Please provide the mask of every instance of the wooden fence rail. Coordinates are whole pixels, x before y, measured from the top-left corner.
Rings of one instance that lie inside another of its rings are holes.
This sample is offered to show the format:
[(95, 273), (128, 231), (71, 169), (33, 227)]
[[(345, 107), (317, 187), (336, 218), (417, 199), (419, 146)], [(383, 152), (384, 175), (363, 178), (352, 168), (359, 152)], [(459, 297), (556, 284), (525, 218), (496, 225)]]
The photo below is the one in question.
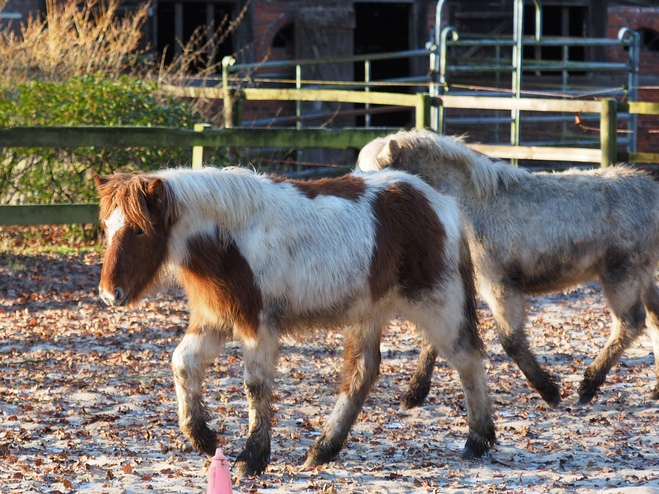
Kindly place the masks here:
[[(153, 127), (125, 127), (21, 127), (0, 129), (0, 147), (71, 147), (75, 148), (86, 147), (193, 147), (194, 167), (200, 167), (204, 147), (269, 148), (311, 148), (318, 147), (359, 149), (374, 139), (391, 133), (394, 129), (385, 128), (323, 129), (251, 129), (245, 128), (213, 130), (195, 126), (199, 130)], [(92, 223), (98, 222), (98, 206), (94, 204), (51, 204), (47, 205), (0, 205), (0, 225), (27, 225), (50, 224)]]
[[(659, 153), (617, 153), (617, 113), (659, 114), (659, 104), (640, 102), (619, 103), (612, 99), (585, 101), (545, 99), (444, 96), (433, 98), (426, 94), (417, 95), (371, 92), (301, 89), (250, 89), (244, 90), (233, 102), (238, 104), (240, 99), (265, 100), (273, 99), (288, 100), (337, 101), (414, 107), (416, 111), (416, 127), (421, 128), (428, 127), (431, 107), (496, 110), (513, 110), (543, 112), (574, 112), (600, 114), (600, 149), (497, 145), (471, 145), (474, 149), (493, 157), (508, 159), (522, 159), (598, 163), (604, 167), (619, 161), (659, 163)], [(193, 167), (201, 166), (204, 147), (267, 148), (360, 148), (372, 140), (393, 132), (390, 128), (320, 129), (237, 128), (211, 129), (199, 123), (194, 130), (156, 127), (23, 127), (0, 129), (0, 147), (148, 147), (193, 147)], [(97, 220), (97, 204), (55, 204), (34, 206), (0, 206), (0, 225), (89, 223)], [(217, 98), (226, 97), (222, 88), (182, 88), (167, 86), (162, 88), (179, 96)]]
[(648, 114), (659, 114), (659, 103), (631, 102), (619, 103), (614, 99), (605, 99), (597, 101), (531, 98), (514, 98), (444, 95), (440, 97), (431, 97), (424, 93), (415, 95), (394, 93), (315, 89), (272, 89), (250, 88), (236, 90), (228, 95), (222, 87), (186, 87), (163, 85), (161, 89), (176, 96), (215, 99), (222, 99), (231, 103), (224, 107), (225, 121), (234, 126), (242, 100), (324, 101), (403, 106), (414, 107), (416, 111), (416, 128), (429, 127), (431, 107), (443, 108), (493, 110), (512, 110), (542, 112), (559, 112), (600, 114), (600, 149), (585, 148), (495, 145), (478, 145), (479, 151), (496, 158), (597, 163), (605, 167), (617, 162), (638, 163), (659, 163), (659, 153), (617, 153), (617, 113)]
[(203, 132), (179, 128), (119, 126), (115, 127), (14, 127), (0, 130), (0, 147), (96, 147), (117, 148), (136, 147), (196, 147), (285, 148), (312, 148), (316, 147), (339, 148), (360, 148), (375, 138), (386, 134), (393, 129), (364, 128), (344, 129), (339, 130), (311, 128), (298, 130), (292, 129), (256, 128), (210, 129)]

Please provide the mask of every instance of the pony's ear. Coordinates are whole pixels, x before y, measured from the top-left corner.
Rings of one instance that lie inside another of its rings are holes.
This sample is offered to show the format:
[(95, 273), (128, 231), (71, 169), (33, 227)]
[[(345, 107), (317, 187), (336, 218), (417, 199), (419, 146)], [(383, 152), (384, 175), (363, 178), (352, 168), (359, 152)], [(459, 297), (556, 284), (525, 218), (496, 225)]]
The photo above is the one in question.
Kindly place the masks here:
[(163, 196), (164, 192), (164, 186), (163, 181), (159, 178), (155, 178), (146, 184), (145, 191), (146, 194), (149, 199), (157, 201)]
[(391, 139), (382, 149), (378, 155), (377, 159), (382, 169), (383, 168), (394, 166), (394, 168), (397, 161), (398, 161), (401, 153), (401, 149), (398, 143), (395, 139)]
[(393, 138), (389, 143), (389, 153), (391, 161), (391, 163), (394, 163), (398, 161), (401, 156), (401, 148), (397, 141)]
[(97, 189), (99, 189), (99, 190), (109, 182), (109, 178), (104, 176), (101, 176), (97, 174), (95, 174), (93, 178), (96, 184)]

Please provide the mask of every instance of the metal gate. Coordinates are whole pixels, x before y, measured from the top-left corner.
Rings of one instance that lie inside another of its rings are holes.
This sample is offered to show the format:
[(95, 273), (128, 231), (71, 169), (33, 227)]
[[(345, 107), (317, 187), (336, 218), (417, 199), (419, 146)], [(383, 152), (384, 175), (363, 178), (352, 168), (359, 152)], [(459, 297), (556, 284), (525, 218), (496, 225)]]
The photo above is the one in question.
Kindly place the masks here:
[[(535, 11), (535, 28), (533, 36), (524, 36), (524, 0), (514, 0), (513, 23), (513, 36), (460, 34), (453, 26), (445, 25), (443, 16), (446, 0), (439, 0), (437, 4), (435, 29), (428, 47), (431, 51), (432, 81), (429, 86), (431, 95), (439, 97), (443, 95), (481, 95), (494, 96), (519, 98), (523, 95), (562, 98), (569, 99), (584, 95), (583, 89), (573, 88), (570, 83), (574, 73), (621, 73), (620, 84), (616, 87), (598, 91), (599, 95), (610, 97), (621, 96), (628, 101), (637, 101), (639, 69), (640, 35), (626, 28), (621, 29), (616, 39), (577, 37), (544, 37), (542, 31), (543, 10), (539, 0), (533, 0)], [(476, 118), (460, 117), (447, 118), (443, 107), (435, 107), (432, 117), (432, 127), (439, 132), (445, 132), (448, 125), (451, 133), (459, 133), (460, 127), (466, 125), (486, 124), (494, 127), (498, 142), (498, 129), (502, 126), (510, 125), (510, 145), (521, 145), (521, 126), (526, 122), (562, 122), (563, 132), (560, 144), (571, 144), (566, 135), (566, 123), (575, 119), (574, 114), (566, 115), (521, 117), (520, 110), (512, 110), (509, 115), (480, 116)], [(577, 61), (569, 59), (570, 47), (615, 47), (628, 51), (628, 60), (624, 63), (600, 61)], [(493, 74), (494, 85), (500, 89), (457, 87), (449, 84), (449, 77), (460, 74)], [(541, 92), (525, 91), (523, 83), (529, 79), (528, 73), (552, 73), (560, 75), (560, 83)], [(636, 152), (636, 114), (619, 114), (619, 120), (627, 120), (627, 137), (619, 140), (620, 145), (626, 145), (628, 152)], [(459, 58), (454, 52), (464, 47), (479, 48), (489, 48), (494, 51), (494, 56), (488, 59)], [(536, 57), (543, 47), (560, 47), (562, 51), (562, 60), (543, 60)], [(523, 60), (524, 46), (535, 47), (536, 58), (532, 60)], [(510, 76), (510, 90), (501, 89), (501, 75)], [(587, 144), (588, 138), (573, 142), (574, 145)], [(532, 144), (551, 145), (555, 143), (543, 141)], [(583, 119), (598, 119), (594, 115)]]

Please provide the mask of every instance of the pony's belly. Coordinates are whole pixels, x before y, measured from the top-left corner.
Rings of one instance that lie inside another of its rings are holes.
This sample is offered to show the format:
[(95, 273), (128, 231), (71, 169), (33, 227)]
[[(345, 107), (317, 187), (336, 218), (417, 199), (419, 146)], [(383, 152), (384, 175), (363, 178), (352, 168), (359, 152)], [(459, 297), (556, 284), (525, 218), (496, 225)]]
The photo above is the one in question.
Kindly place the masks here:
[(331, 302), (305, 303), (293, 304), (289, 301), (280, 299), (269, 302), (266, 306), (263, 317), (264, 324), (278, 328), (281, 333), (285, 334), (306, 332), (318, 329), (339, 329), (350, 324), (367, 319), (373, 314), (386, 309), (392, 302), (392, 297), (387, 297), (375, 303), (371, 299), (370, 291), (365, 290), (358, 292), (353, 292), (347, 296), (336, 298)]
[(586, 283), (598, 279), (599, 274), (598, 263), (595, 257), (587, 256), (580, 259), (565, 259), (547, 255), (523, 262), (515, 258), (496, 263), (492, 262), (476, 263), (476, 270), (481, 283), (493, 284), (524, 293), (534, 295), (559, 291), (576, 285)]

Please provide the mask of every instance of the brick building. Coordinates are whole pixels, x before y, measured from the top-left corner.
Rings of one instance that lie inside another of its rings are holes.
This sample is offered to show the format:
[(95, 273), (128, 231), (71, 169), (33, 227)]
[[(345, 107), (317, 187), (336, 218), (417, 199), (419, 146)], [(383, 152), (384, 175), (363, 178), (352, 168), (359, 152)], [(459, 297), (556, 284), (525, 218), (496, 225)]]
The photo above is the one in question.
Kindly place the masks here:
[[(145, 29), (145, 40), (155, 52), (161, 53), (166, 46), (172, 54), (177, 48), (177, 39), (186, 40), (198, 25), (219, 25), (223, 18), (241, 16), (241, 21), (222, 46), (221, 55), (237, 53), (238, 62), (320, 57), (396, 51), (423, 48), (434, 28), (436, 0), (325, 0), (321, 1), (297, 0), (152, 0), (149, 21)], [(641, 31), (643, 40), (642, 74), (652, 75), (656, 71), (659, 54), (659, 8), (654, 0), (543, 0), (543, 34), (551, 36), (615, 37), (621, 26)], [(444, 21), (462, 33), (509, 34), (512, 29), (512, 0), (448, 0), (444, 7)], [(4, 12), (20, 13), (25, 17), (45, 10), (46, 0), (9, 0)], [(416, 75), (424, 73), (428, 64), (423, 59), (396, 67), (386, 67), (387, 75)], [(525, 23), (528, 34), (533, 32), (533, 2), (527, 2)], [(620, 56), (611, 53), (584, 52), (584, 59)], [(142, 0), (121, 0), (122, 11), (130, 11)]]
[[(423, 48), (434, 28), (436, 0), (238, 0), (152, 0), (149, 21), (145, 27), (145, 40), (158, 54), (167, 46), (171, 55), (177, 48), (176, 39), (186, 40), (198, 25), (218, 25), (225, 16), (231, 18), (242, 17), (237, 27), (221, 46), (220, 55), (237, 53), (238, 62), (315, 58), (334, 56), (397, 51)], [(640, 31), (642, 39), (641, 68), (641, 87), (659, 86), (659, 8), (654, 0), (543, 0), (543, 33), (547, 36), (581, 36), (614, 38), (622, 26)], [(513, 0), (447, 0), (443, 11), (445, 23), (455, 27), (460, 33), (508, 34), (512, 32)], [(429, 62), (424, 58), (374, 63), (372, 79), (427, 75)], [(303, 79), (336, 80), (363, 80), (363, 67), (359, 64), (337, 64), (308, 70)], [(575, 48), (571, 55), (583, 60), (624, 59), (626, 55), (623, 51), (583, 48)], [(10, 0), (4, 12), (20, 12), (24, 17), (45, 9), (46, 0)], [(534, 4), (529, 0), (526, 4), (525, 33), (532, 34), (534, 27)], [(374, 122), (374, 124), (406, 125), (411, 119), (410, 112), (399, 114), (398, 120)], [(659, 90), (642, 89), (639, 99), (659, 101)], [(253, 105), (252, 118), (257, 119), (271, 112), (267, 106)], [(291, 79), (294, 75), (290, 69), (265, 75), (272, 78)], [(139, 4), (141, 0), (122, 0), (122, 9), (127, 12)], [(560, 52), (552, 53), (551, 48), (543, 48), (542, 58), (560, 58)]]

